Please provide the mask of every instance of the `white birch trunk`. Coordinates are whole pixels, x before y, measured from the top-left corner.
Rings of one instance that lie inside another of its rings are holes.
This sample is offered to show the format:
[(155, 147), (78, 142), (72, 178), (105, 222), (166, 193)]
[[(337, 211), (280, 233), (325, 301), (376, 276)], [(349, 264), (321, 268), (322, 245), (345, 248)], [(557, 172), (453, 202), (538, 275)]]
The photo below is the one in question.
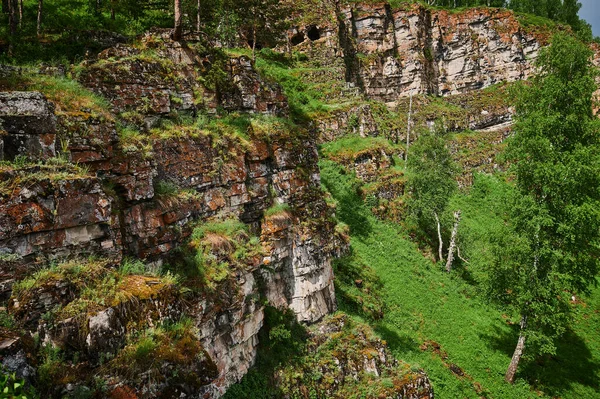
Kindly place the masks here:
[(525, 338), (524, 332), (526, 328), (527, 320), (527, 316), (522, 316), (520, 325), (521, 329), (517, 345), (510, 363), (505, 376), (505, 381), (509, 383), (514, 383), (514, 379), (517, 371), (518, 365), (523, 354), (525, 346)]
[(452, 270), (452, 265), (454, 258), (454, 254), (456, 247), (456, 240), (458, 228), (461, 216), (461, 212), (462, 211), (458, 210), (454, 212), (454, 224), (453, 229), (451, 235), (451, 240), (450, 240), (448, 253), (446, 265), (446, 271), (449, 272)]
[(439, 253), (439, 259), (442, 263), (444, 261), (443, 256), (443, 244), (441, 232), (441, 227), (439, 218), (437, 214), (437, 212), (434, 212), (435, 219), (437, 224), (437, 228), (439, 245), (438, 251)]

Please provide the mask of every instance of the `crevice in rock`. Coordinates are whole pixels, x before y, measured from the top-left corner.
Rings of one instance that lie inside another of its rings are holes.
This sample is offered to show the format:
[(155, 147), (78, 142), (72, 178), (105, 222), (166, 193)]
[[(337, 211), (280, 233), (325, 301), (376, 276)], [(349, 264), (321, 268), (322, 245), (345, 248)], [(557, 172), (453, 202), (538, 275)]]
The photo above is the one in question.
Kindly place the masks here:
[(421, 7), (419, 14), (419, 33), (417, 38), (419, 47), (422, 49), (422, 60), (423, 64), (422, 73), (423, 88), (427, 94), (438, 95), (439, 87), (438, 80), (439, 72), (437, 67), (436, 58), (437, 58), (433, 44), (433, 23), (431, 14), (431, 10)]
[(397, 58), (399, 54), (398, 49), (398, 44), (395, 32), (395, 21), (391, 7), (387, 2), (385, 8), (386, 17), (384, 23), (384, 33), (387, 34), (391, 24), (391, 33), (393, 41), (393, 56)]
[(357, 35), (354, 15), (351, 9), (351, 19), (350, 17), (351, 28), (350, 32), (342, 14), (338, 10), (337, 14), (338, 24), (338, 37), (340, 45), (343, 50), (343, 54), (345, 66), (345, 78), (346, 82), (355, 84), (360, 90), (364, 92), (364, 83), (360, 73), (360, 62), (357, 56), (355, 45)]
[(298, 32), (298, 33), (291, 37), (290, 41), (293, 46), (296, 46), (302, 43), (306, 40), (304, 33), (300, 32)]

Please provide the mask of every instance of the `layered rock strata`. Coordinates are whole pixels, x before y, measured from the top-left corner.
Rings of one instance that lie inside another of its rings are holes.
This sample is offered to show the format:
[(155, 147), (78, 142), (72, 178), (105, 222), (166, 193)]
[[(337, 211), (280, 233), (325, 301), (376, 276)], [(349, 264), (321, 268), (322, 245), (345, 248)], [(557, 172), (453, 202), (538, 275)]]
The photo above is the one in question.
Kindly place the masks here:
[[(124, 257), (140, 258), (155, 266), (178, 260), (195, 226), (215, 220), (234, 219), (243, 221), (260, 240), (265, 254), (244, 268), (234, 270), (227, 281), (218, 286), (219, 293), (185, 298), (172, 290), (153, 292), (150, 298), (140, 299), (141, 291), (126, 294), (132, 301), (97, 309), (76, 319), (60, 319), (56, 325), (46, 326), (41, 316), (57, 307), (66, 307), (80, 295), (53, 279), (38, 294), (13, 299), (11, 310), (27, 329), (44, 331), (46, 343), (68, 349), (72, 340), (93, 367), (100, 353), (119, 357), (129, 335), (142, 325), (155, 325), (183, 314), (193, 317), (196, 338), (215, 369), (206, 375), (194, 397), (219, 397), (229, 385), (239, 380), (255, 361), (258, 333), (263, 323), (263, 299), (282, 309), (291, 309), (300, 321), (313, 323), (336, 309), (331, 261), (347, 245), (335, 232), (331, 209), (321, 193), (315, 140), (310, 132), (281, 126), (265, 117), (265, 126), (249, 124), (242, 137), (230, 132), (221, 124), (197, 128), (163, 120), (206, 113), (215, 114), (217, 106), (233, 111), (269, 115), (285, 115), (288, 105), (279, 85), (260, 79), (247, 58), (234, 58), (224, 63), (230, 82), (212, 88), (200, 84), (206, 56), (159, 36), (147, 36), (143, 44), (161, 55), (157, 59), (137, 48), (120, 45), (103, 52), (95, 62), (89, 62), (79, 76), (83, 84), (109, 100), (112, 114), (102, 116), (88, 110), (55, 114), (51, 104), (38, 93), (8, 93), (0, 100), (7, 105), (5, 129), (10, 134), (52, 133), (65, 143), (59, 154), (47, 152), (47, 163), (3, 166), (0, 188), (0, 267), (5, 298), (12, 284), (51, 263), (93, 255), (106, 260), (109, 269)], [(106, 376), (110, 387), (149, 397), (167, 387), (134, 382)], [(115, 119), (123, 120), (137, 133), (132, 140), (121, 135)], [(289, 210), (265, 218), (265, 211), (278, 203), (288, 206)], [(39, 154), (35, 145), (23, 145), (22, 153), (32, 156)], [(30, 100), (40, 102), (36, 115), (28, 114)], [(25, 118), (36, 118), (34, 123), (23, 122), (27, 132), (17, 126)], [(54, 129), (31, 132), (37, 125)], [(151, 287), (156, 283), (144, 280), (137, 283)], [(58, 387), (57, 395), (67, 394)], [(22, 309), (37, 309), (34, 313)]]
[(17, 157), (30, 157), (38, 159), (46, 159), (56, 155), (56, 119), (53, 106), (40, 92), (1, 92), (0, 97), (0, 160), (13, 160)]
[(532, 61), (537, 55), (539, 49), (544, 43), (544, 38), (530, 33), (523, 29), (512, 12), (498, 9), (474, 9), (456, 13), (443, 10), (431, 10), (421, 6), (414, 6), (393, 10), (386, 5), (358, 5), (342, 10), (340, 28), (345, 28), (346, 32), (340, 32), (340, 36), (350, 36), (354, 38), (353, 49), (360, 62), (360, 67), (353, 74), (353, 81), (361, 84), (369, 97), (386, 102), (394, 101), (400, 97), (424, 93), (439, 95), (459, 94), (487, 87), (497, 83), (525, 79), (533, 72)]

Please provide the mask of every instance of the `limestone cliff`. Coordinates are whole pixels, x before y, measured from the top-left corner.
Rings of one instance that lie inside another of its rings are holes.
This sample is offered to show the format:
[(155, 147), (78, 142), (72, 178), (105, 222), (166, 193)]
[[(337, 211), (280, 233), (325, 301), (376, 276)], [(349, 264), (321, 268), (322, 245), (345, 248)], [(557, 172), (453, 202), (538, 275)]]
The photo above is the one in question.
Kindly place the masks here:
[[(346, 80), (358, 86), (371, 98), (387, 102), (395, 101), (400, 97), (424, 93), (440, 95), (458, 94), (484, 88), (497, 83), (525, 79), (533, 72), (532, 64), (540, 47), (546, 44), (550, 32), (525, 29), (519, 22), (513, 12), (501, 9), (479, 8), (462, 11), (434, 10), (420, 5), (405, 5), (393, 10), (387, 3), (364, 4), (356, 3), (351, 6), (339, 7), (336, 11), (337, 25), (331, 23), (332, 18), (322, 20), (322, 25), (317, 27), (322, 33), (313, 45), (325, 41), (328, 49), (338, 49), (337, 55), (344, 58), (346, 69)], [(310, 40), (307, 34), (299, 46)]]

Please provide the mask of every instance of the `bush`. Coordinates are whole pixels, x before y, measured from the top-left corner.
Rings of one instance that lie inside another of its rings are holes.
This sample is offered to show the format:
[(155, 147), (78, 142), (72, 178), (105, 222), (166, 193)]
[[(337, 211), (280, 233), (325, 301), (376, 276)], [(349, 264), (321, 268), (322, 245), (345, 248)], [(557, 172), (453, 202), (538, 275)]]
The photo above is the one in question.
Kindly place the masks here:
[(26, 392), (24, 380), (20, 379), (16, 377), (15, 373), (7, 373), (4, 371), (0, 371), (0, 398), (21, 399), (32, 399), (34, 396)]

